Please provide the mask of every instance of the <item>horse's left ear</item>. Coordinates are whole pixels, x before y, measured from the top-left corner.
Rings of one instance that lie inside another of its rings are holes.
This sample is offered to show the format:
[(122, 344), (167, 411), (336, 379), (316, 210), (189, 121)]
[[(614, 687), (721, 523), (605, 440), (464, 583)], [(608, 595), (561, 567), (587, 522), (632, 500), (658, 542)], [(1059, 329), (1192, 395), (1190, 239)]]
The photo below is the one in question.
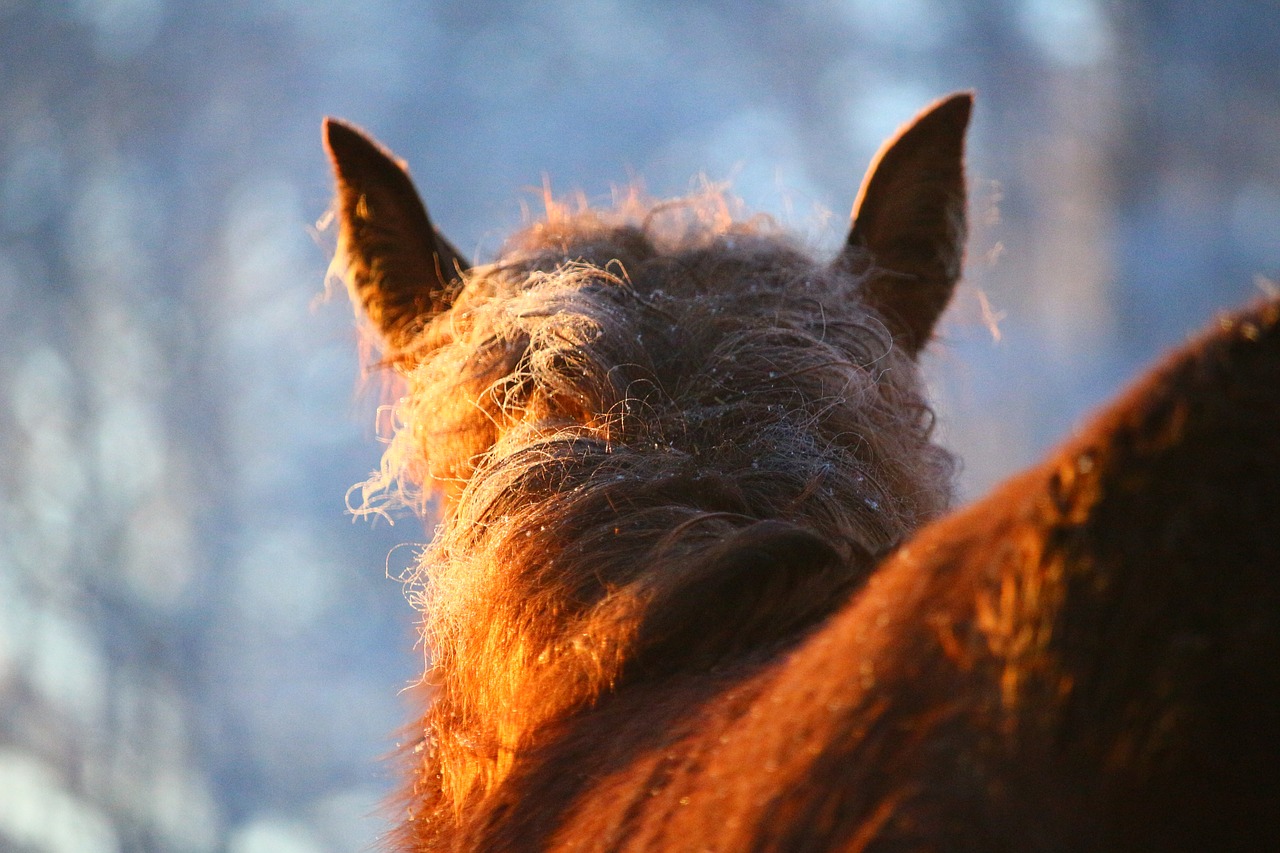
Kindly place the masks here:
[(961, 271), (966, 233), (966, 194), (963, 159), (964, 141), (973, 101), (972, 93), (957, 93), (929, 107), (883, 146), (865, 177), (854, 207), (851, 230), (845, 247), (837, 262), (867, 275), (861, 286), (864, 299), (883, 316), (897, 342), (914, 356), (928, 342), (935, 323), (949, 301)]
[(323, 124), (325, 146), (334, 169), (340, 224), (338, 254), (346, 264), (346, 279), (353, 297), (392, 350), (405, 346), (433, 317), (449, 308), (462, 285), (461, 278), (468, 266), (458, 251), (436, 231), (404, 166), (374, 140), (352, 126), (329, 117)]

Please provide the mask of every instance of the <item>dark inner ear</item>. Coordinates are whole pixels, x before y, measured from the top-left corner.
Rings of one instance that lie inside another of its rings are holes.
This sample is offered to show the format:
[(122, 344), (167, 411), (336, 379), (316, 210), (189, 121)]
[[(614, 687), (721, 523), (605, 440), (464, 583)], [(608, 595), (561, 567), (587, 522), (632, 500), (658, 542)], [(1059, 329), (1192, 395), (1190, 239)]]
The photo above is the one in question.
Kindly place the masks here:
[(839, 263), (868, 275), (861, 288), (865, 300), (883, 316), (898, 343), (914, 355), (927, 343), (937, 320), (949, 301), (961, 271), (966, 233), (966, 194), (963, 159), (964, 141), (972, 105), (970, 92), (952, 95), (925, 110), (883, 147), (870, 168), (855, 204), (851, 230)]
[(353, 297), (392, 350), (405, 346), (434, 316), (448, 309), (461, 286), (461, 272), (468, 268), (461, 255), (435, 229), (403, 165), (367, 135), (352, 126), (330, 117), (324, 121), (324, 142), (334, 170), (340, 226), (338, 251), (347, 264), (347, 281)]

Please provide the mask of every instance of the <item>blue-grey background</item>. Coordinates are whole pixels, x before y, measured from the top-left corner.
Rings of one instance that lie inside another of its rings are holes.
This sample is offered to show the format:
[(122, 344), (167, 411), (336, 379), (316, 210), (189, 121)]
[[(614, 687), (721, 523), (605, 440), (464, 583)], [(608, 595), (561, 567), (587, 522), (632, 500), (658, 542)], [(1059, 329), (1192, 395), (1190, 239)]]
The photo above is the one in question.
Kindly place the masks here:
[(962, 488), (970, 496), (1033, 459), (1163, 348), (1280, 277), (1280, 71), (1276, 0), (905, 0), (470, 2), (271, 0), (0, 0), (0, 851), (203, 851), (311, 853), (365, 849), (385, 827), (377, 806), (394, 781), (382, 763), (407, 712), (399, 692), (421, 669), (410, 610), (393, 579), (427, 535), (412, 517), (374, 527), (347, 514), (343, 494), (377, 464), (374, 391), (361, 391), (352, 317), (343, 297), (321, 300), (331, 235), (316, 234), (331, 192), (318, 134), (321, 116), (334, 113), (366, 126), (410, 162), (438, 222), (457, 244), (483, 258), (537, 201), (541, 183), (599, 198), (639, 177), (656, 196), (682, 193), (702, 173), (834, 252), (863, 169), (881, 140), (932, 98), (962, 87), (979, 92), (971, 145), (973, 224), (968, 277), (929, 363), (945, 439), (967, 459)]

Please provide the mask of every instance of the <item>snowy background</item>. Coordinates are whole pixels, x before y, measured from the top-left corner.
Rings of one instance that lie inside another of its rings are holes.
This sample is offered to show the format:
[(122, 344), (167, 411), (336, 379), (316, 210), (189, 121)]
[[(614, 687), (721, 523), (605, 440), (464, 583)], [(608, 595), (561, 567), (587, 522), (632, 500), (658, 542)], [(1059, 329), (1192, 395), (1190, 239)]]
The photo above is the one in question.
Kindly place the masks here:
[(267, 0), (0, 0), (0, 851), (314, 853), (367, 849), (385, 826), (378, 804), (394, 783), (382, 757), (409, 713), (399, 692), (422, 667), (411, 614), (393, 577), (428, 535), (415, 520), (352, 523), (343, 494), (377, 464), (373, 392), (361, 390), (351, 311), (343, 299), (320, 300), (331, 235), (316, 234), (331, 193), (318, 127), (326, 113), (361, 123), (409, 161), (437, 222), (457, 245), (486, 260), (544, 183), (597, 198), (640, 177), (654, 195), (681, 194), (703, 173), (834, 253), (863, 170), (882, 139), (938, 95), (970, 87), (979, 93), (971, 138), (972, 228), (968, 276), (928, 363), (946, 440), (964, 456), (967, 497), (1034, 459), (1160, 351), (1280, 277), (1280, 70), (1275, 43), (1277, 1), (909, 0), (466, 2)]

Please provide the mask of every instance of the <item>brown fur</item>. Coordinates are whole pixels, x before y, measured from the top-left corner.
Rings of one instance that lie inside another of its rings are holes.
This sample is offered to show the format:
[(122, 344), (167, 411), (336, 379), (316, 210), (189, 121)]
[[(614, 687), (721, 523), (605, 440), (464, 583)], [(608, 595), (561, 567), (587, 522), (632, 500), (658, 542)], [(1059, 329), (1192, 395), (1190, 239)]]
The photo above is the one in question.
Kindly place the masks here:
[[(765, 221), (732, 222), (715, 196), (613, 214), (559, 211), (512, 240), (495, 264), (467, 270), (430, 223), (396, 161), (349, 128), (331, 123), (347, 279), (410, 385), (377, 486), (416, 498), (423, 486), (445, 492), (449, 508), (420, 569), (431, 700), (419, 730), (399, 847), (414, 850), (1222, 849), (1278, 814), (1274, 781), (1249, 744), (1275, 744), (1255, 699), (1276, 699), (1276, 634), (1276, 518), (1280, 423), (1280, 340), (1275, 305), (1188, 350), (1056, 456), (969, 510), (933, 523), (949, 504), (952, 459), (929, 440), (932, 424), (915, 361), (958, 276), (964, 228), (960, 153), (969, 100), (942, 101), (888, 145), (864, 185), (847, 246), (833, 263), (817, 261)], [(1234, 478), (1243, 505), (1227, 511), (1196, 488)], [(1196, 799), (1209, 791), (1232, 801), (1207, 810)]]

